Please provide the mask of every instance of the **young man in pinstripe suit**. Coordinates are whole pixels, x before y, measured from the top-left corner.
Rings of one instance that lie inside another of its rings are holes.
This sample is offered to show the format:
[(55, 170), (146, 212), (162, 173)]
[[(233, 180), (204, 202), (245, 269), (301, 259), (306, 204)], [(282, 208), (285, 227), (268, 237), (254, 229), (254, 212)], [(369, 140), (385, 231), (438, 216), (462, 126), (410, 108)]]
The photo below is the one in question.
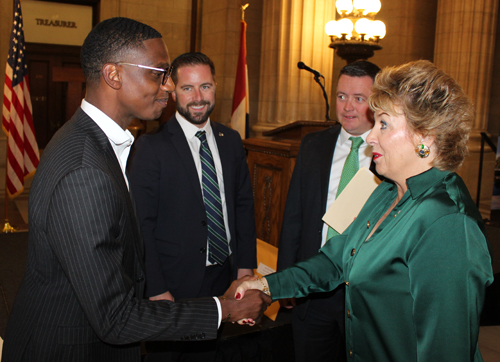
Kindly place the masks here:
[(144, 284), (143, 246), (128, 187), (125, 166), (133, 138), (126, 129), (134, 118), (151, 120), (159, 117), (173, 88), (169, 75), (169, 55), (160, 34), (149, 26), (127, 18), (114, 18), (103, 21), (93, 29), (83, 44), (81, 58), (87, 85), (86, 96), (73, 118), (60, 129), (45, 150), (30, 191), (30, 233), (25, 277), (19, 291), (7, 326), (2, 361), (56, 361), (109, 362), (140, 361), (139, 340), (196, 340), (215, 338), (221, 319), (232, 321), (247, 317), (258, 318), (271, 300), (260, 291), (241, 301), (234, 301), (234, 287), (227, 291), (225, 297), (192, 299), (174, 303), (169, 301), (153, 301), (142, 299)]

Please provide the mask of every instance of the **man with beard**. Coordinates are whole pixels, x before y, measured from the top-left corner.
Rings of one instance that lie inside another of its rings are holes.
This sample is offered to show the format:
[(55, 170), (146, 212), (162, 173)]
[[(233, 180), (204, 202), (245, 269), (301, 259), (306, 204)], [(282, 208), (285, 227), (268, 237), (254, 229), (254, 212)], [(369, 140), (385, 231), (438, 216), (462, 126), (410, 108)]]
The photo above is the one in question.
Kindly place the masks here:
[[(196, 297), (220, 295), (227, 289), (232, 279), (252, 274), (256, 264), (256, 237), (253, 198), (245, 152), (238, 132), (212, 121), (209, 117), (215, 106), (216, 90), (214, 63), (205, 55), (197, 52), (183, 54), (174, 60), (172, 78), (176, 87), (171, 97), (176, 101), (177, 113), (155, 133), (143, 135), (138, 139), (136, 151), (130, 166), (130, 180), (145, 245), (146, 259), (146, 296), (153, 300), (177, 300)], [(216, 341), (194, 342), (152, 343), (148, 345), (148, 361), (176, 361), (181, 359), (191, 361), (214, 361), (216, 350)]]

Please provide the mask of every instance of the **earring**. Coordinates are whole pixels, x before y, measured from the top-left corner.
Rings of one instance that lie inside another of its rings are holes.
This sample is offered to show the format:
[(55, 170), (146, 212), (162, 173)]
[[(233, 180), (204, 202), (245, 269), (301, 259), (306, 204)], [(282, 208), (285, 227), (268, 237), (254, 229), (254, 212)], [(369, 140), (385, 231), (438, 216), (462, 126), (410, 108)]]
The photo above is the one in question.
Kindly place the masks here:
[(421, 158), (425, 158), (429, 156), (430, 152), (430, 151), (429, 147), (422, 143), (422, 144), (417, 145), (415, 149), (416, 154)]

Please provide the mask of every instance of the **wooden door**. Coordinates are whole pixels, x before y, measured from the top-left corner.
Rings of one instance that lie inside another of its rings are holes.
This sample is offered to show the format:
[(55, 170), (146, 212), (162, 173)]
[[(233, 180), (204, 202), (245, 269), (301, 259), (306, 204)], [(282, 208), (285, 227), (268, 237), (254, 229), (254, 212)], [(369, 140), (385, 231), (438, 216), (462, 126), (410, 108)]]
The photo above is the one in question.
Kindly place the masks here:
[(75, 67), (80, 68), (80, 47), (45, 44), (26, 43), (26, 55), (29, 74), (31, 97), (33, 109), (33, 119), (37, 141), (40, 149), (44, 148), (58, 129), (67, 121), (66, 108), (66, 104), (67, 84), (59, 82), (52, 81), (52, 72), (54, 67)]

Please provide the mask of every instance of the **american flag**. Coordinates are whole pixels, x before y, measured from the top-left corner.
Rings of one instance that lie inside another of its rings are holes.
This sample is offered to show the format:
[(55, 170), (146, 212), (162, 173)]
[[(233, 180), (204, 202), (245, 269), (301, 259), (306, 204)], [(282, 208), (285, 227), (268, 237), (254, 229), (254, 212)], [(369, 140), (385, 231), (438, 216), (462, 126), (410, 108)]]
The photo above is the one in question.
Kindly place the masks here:
[(9, 197), (14, 198), (24, 190), (24, 180), (35, 173), (40, 158), (33, 125), (32, 110), (28, 79), (28, 74), (25, 56), (25, 44), (20, 0), (15, 0), (13, 22), (8, 59), (6, 65), (2, 118), (2, 126), (8, 138), (7, 153), (7, 163), (6, 190)]

